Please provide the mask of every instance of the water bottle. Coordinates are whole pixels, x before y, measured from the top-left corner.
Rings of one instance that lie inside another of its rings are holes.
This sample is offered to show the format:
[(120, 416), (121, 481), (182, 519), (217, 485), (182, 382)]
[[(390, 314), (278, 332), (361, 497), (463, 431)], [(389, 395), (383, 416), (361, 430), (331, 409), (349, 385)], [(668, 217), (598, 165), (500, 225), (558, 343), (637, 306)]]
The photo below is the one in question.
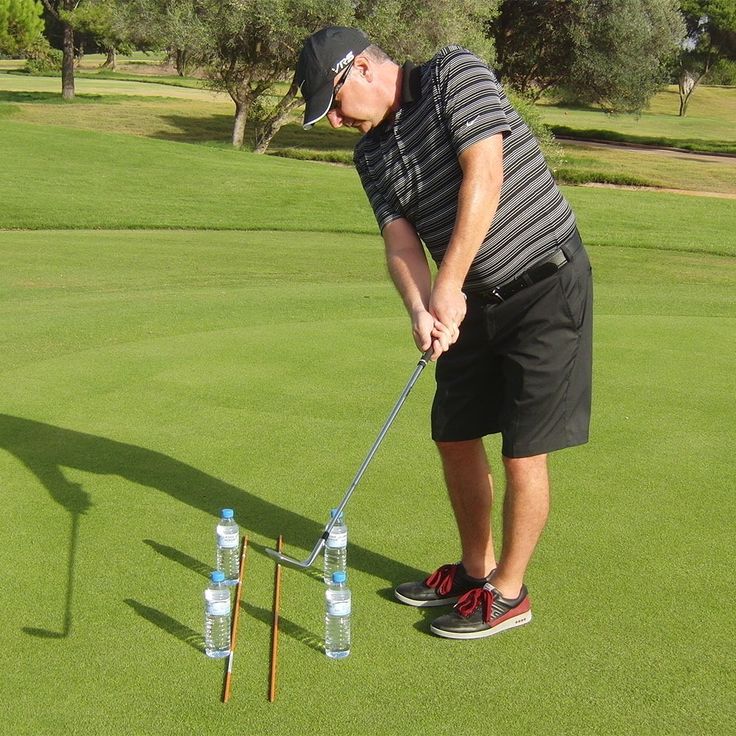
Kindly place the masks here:
[(221, 512), (221, 517), (216, 529), (217, 548), (216, 553), (216, 568), (224, 573), (224, 581), (226, 585), (236, 585), (239, 577), (239, 529), (234, 519), (233, 509), (225, 508)]
[(222, 658), (228, 656), (230, 649), (231, 615), (230, 590), (225, 585), (223, 572), (218, 570), (211, 573), (211, 581), (204, 594), (205, 600), (205, 652), (208, 657), (215, 658)]
[(326, 591), (325, 638), (325, 652), (328, 657), (335, 659), (345, 658), (349, 655), (351, 643), (351, 593), (346, 584), (346, 574), (341, 571), (333, 572), (331, 583)]
[[(325, 543), (324, 556), (324, 570), (323, 574), (324, 582), (329, 585), (332, 581), (332, 574), (339, 571), (347, 574), (347, 545), (348, 531), (344, 520), (344, 516), (341, 512), (328, 537)], [(331, 519), (337, 514), (337, 509), (331, 509)]]

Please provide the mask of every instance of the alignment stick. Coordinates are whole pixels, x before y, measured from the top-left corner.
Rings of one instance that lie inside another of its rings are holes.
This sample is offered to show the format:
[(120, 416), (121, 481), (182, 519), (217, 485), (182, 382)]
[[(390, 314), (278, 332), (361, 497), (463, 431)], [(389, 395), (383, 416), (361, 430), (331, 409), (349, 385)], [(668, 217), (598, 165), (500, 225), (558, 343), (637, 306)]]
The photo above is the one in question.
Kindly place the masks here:
[[(270, 672), (269, 693), (269, 702), (274, 702), (276, 695), (277, 663), (278, 655), (279, 617), (280, 605), (281, 581), (282, 566), (277, 563), (275, 573), (272, 636), (272, 642)], [(277, 551), (282, 553), (283, 545), (283, 537), (279, 534), (277, 545)]]
[(226, 703), (230, 700), (231, 688), (233, 659), (237, 641), (240, 605), (241, 590), (244, 576), (245, 566), (248, 548), (248, 538), (245, 534), (242, 538), (240, 559), (239, 564), (239, 575), (237, 585), (235, 591), (235, 604), (231, 628), (231, 645), (228, 660), (222, 702)]

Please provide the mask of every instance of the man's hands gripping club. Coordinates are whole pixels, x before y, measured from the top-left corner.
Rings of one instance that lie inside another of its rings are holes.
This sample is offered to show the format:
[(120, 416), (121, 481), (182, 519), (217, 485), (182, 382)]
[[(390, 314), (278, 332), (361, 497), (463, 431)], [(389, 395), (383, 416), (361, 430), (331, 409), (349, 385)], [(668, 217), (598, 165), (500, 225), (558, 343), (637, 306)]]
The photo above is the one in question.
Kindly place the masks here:
[(460, 154), (458, 159), (463, 172), (463, 181), (460, 188), (455, 226), (433, 287), (430, 271), (422, 244), (412, 224), (403, 218), (392, 221), (383, 230), (387, 263), (390, 274), (411, 317), (413, 337), (418, 348), (424, 352), (433, 346), (432, 360), (435, 360), (458, 340), (461, 325), (466, 313), (466, 299), (462, 289), (466, 275), (490, 227), (498, 205), (503, 178), (502, 150), (503, 142), (499, 133), (472, 145)]

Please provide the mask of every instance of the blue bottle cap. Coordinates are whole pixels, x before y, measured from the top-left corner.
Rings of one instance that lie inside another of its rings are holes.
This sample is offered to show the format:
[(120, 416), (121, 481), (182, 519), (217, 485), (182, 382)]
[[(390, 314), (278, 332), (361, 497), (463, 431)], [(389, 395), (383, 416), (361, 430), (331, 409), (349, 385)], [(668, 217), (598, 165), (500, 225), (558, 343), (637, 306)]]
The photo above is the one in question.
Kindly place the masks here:
[[(336, 508), (334, 508), (330, 510), (330, 518), (332, 518), (336, 516), (338, 511), (338, 509)], [(340, 517), (344, 516), (343, 515), (342, 511), (340, 514)]]
[(219, 571), (212, 571), (210, 577), (212, 582), (218, 583), (224, 581), (225, 577), (224, 572), (217, 570)]
[(221, 511), (221, 517), (224, 518), (229, 519), (233, 518), (234, 514), (233, 509), (227, 508), (223, 508)]
[(333, 583), (341, 583), (346, 581), (346, 573), (342, 571), (336, 571), (332, 573), (332, 579)]

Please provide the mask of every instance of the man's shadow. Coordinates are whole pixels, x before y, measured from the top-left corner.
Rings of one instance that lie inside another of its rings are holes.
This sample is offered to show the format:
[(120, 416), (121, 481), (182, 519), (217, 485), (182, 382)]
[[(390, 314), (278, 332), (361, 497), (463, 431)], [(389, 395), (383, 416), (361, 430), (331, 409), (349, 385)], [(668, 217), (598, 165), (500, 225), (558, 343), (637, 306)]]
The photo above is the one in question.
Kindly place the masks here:
[[(102, 475), (118, 475), (136, 484), (161, 491), (196, 509), (212, 514), (216, 518), (220, 507), (247, 509), (247, 531), (273, 540), (281, 533), (291, 544), (310, 551), (324, 528), (315, 522), (161, 453), (133, 445), (23, 418), (0, 414), (0, 448), (7, 450), (32, 471), (54, 500), (71, 514), (71, 528), (68, 554), (66, 602), (63, 628), (61, 632), (27, 628), (26, 633), (49, 638), (62, 638), (69, 635), (71, 627), (75, 556), (79, 537), (79, 520), (91, 507), (89, 495), (81, 486), (66, 479), (62, 468), (73, 468)], [(381, 577), (390, 582), (415, 579), (424, 573), (377, 552), (351, 543), (350, 554), (350, 567)]]

